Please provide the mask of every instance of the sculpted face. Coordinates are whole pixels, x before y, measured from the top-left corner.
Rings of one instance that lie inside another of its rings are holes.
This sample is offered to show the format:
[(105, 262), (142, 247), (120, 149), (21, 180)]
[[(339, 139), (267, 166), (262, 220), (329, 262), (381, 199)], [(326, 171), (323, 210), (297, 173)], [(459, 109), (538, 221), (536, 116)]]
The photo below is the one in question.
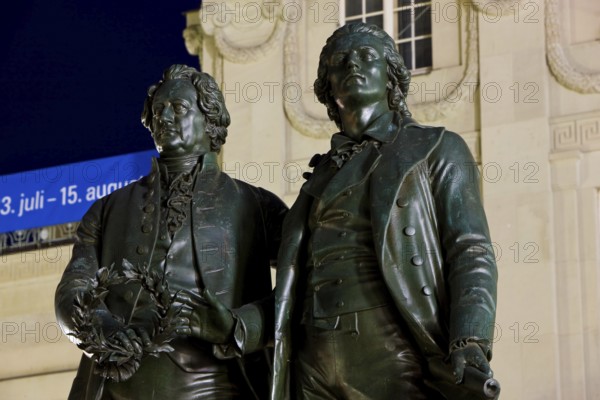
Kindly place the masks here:
[(159, 153), (163, 156), (186, 156), (195, 154), (199, 156), (209, 152), (211, 143), (210, 138), (205, 131), (206, 123), (205, 116), (199, 108), (197, 102), (197, 93), (195, 87), (187, 80), (170, 80), (163, 83), (155, 92), (152, 105), (153, 118), (152, 123), (152, 135)]
[(331, 85), (331, 92), (338, 105), (342, 108), (355, 104), (371, 104), (383, 101), (387, 104), (387, 86), (388, 81), (387, 68), (387, 63), (384, 56), (384, 47), (382, 41), (371, 35), (365, 34), (351, 34), (337, 40), (333, 44), (330, 55), (327, 61), (329, 81)]

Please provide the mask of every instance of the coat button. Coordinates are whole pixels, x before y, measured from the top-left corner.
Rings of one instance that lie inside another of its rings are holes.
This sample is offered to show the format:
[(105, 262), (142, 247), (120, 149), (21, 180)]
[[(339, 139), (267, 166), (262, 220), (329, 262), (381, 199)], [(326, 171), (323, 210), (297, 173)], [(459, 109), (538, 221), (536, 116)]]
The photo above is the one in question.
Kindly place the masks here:
[(144, 212), (148, 213), (152, 213), (155, 209), (155, 205), (151, 203), (149, 204), (147, 204), (144, 208)]
[(341, 285), (343, 283), (343, 279), (337, 279), (335, 283), (338, 285)]
[(432, 291), (430, 287), (428, 286), (423, 286), (421, 290), (424, 295), (426, 296), (430, 296), (432, 293)]
[(411, 259), (412, 264), (416, 266), (419, 266), (423, 264), (423, 258), (421, 256), (417, 255), (415, 257), (414, 255)]
[(343, 237), (347, 236), (347, 232), (342, 232), (338, 235), (341, 237)]
[(415, 235), (416, 231), (414, 227), (410, 226), (409, 226), (405, 228), (404, 229), (404, 234), (408, 236), (411, 236)]
[(320, 285), (315, 285), (314, 290), (316, 292), (317, 292), (321, 289)]
[(345, 303), (342, 301), (338, 301), (336, 304), (337, 307), (340, 308), (344, 307)]
[(147, 247), (143, 245), (139, 245), (136, 250), (139, 255), (142, 255), (148, 252), (148, 248)]
[(409, 203), (407, 199), (399, 198), (396, 201), (396, 205), (401, 208), (407, 207)]
[(142, 225), (142, 232), (144, 233), (148, 233), (152, 231), (152, 225), (150, 223), (146, 223)]
[(352, 190), (346, 190), (344, 193), (345, 196), (350, 196), (352, 194)]

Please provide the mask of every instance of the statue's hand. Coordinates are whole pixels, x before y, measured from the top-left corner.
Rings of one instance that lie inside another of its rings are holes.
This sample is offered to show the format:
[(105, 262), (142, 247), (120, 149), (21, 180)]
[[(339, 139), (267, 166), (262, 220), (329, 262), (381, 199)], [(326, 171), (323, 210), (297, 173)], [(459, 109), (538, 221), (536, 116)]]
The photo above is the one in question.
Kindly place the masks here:
[(235, 322), (231, 311), (227, 308), (206, 288), (200, 296), (190, 291), (181, 291), (176, 296), (175, 303), (181, 303), (181, 310), (176, 321), (176, 325), (175, 332), (181, 335), (189, 335), (206, 341), (215, 344), (222, 344), (228, 342), (231, 338)]
[(110, 336), (109, 341), (114, 344), (123, 348), (128, 352), (140, 357), (143, 353), (143, 349), (151, 345), (152, 342), (148, 333), (144, 328), (136, 327), (135, 329), (131, 328), (122, 329), (117, 331)]
[(465, 367), (470, 366), (476, 368), (492, 378), (493, 374), (486, 357), (480, 346), (476, 343), (467, 343), (466, 346), (456, 349), (450, 354), (451, 362), (453, 368), (453, 372), (456, 379), (456, 384), (460, 384), (463, 380)]
[(107, 338), (110, 351), (103, 352), (97, 359), (98, 363), (97, 368), (101, 375), (116, 382), (122, 382), (130, 378), (140, 368), (144, 348), (150, 346), (152, 342), (146, 330), (142, 328), (121, 328)]

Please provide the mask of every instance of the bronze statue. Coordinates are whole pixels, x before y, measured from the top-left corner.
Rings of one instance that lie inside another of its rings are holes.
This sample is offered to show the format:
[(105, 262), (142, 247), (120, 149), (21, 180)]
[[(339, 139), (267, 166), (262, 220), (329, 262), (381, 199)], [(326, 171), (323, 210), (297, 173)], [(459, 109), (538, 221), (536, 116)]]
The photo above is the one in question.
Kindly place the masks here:
[(440, 128), (418, 125), (412, 118), (405, 101), (411, 77), (393, 41), (384, 31), (373, 25), (356, 23), (343, 26), (333, 33), (321, 51), (315, 93), (341, 131), (331, 137), (331, 150), (310, 160), (314, 169), (284, 221), (277, 273), (276, 294), (274, 380), (271, 399), (475, 399), (498, 395), (497, 381), (491, 380), (492, 332), (495, 320), (497, 271), (481, 199), (477, 167), (464, 141), (456, 134)]
[(274, 265), (280, 241), (281, 224), (287, 208), (274, 194), (231, 178), (218, 169), (216, 155), (225, 140), (230, 119), (222, 94), (212, 77), (187, 66), (173, 65), (165, 71), (161, 81), (149, 89), (141, 120), (151, 132), (160, 156), (153, 163), (150, 175), (97, 201), (82, 218), (71, 258), (56, 292), (56, 313), (62, 329), (93, 357), (83, 356), (69, 399), (264, 399), (268, 394), (268, 359), (265, 353), (254, 351), (264, 346), (264, 328), (251, 323), (259, 311), (261, 301), (271, 293), (270, 265)]

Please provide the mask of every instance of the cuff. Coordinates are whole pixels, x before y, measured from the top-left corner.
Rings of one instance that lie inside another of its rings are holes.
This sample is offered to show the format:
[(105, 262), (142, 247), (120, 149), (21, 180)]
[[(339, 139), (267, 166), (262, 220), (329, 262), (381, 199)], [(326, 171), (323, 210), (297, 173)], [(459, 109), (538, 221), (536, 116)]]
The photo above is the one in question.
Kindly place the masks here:
[(473, 343), (477, 344), (481, 349), (489, 362), (492, 357), (492, 348), (491, 344), (488, 339), (483, 339), (476, 337), (464, 337), (466, 338), (461, 338), (454, 340), (450, 343), (449, 350), (449, 354), (459, 349), (465, 348), (468, 344)]

